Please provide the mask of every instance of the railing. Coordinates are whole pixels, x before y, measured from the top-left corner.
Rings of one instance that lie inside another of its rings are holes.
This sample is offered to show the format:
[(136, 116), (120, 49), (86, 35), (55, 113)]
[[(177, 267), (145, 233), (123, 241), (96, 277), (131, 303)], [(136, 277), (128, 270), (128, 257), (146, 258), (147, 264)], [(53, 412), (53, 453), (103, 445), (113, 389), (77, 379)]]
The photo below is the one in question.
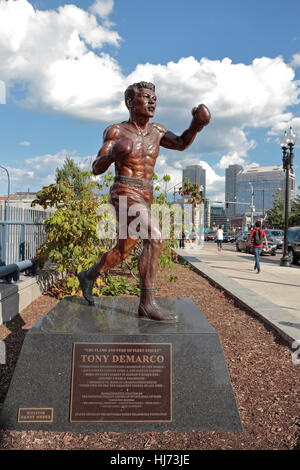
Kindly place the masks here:
[(19, 279), (19, 277), (21, 272), (25, 272), (25, 274), (34, 275), (36, 274), (37, 270), (37, 260), (33, 259), (29, 260), (23, 261), (5, 266), (0, 266), (0, 279), (5, 280), (3, 281), (10, 283), (13, 279), (16, 283)]
[(8, 207), (0, 203), (0, 265), (11, 265), (26, 260), (34, 259), (36, 255), (36, 251), (46, 239), (44, 220), (51, 214), (44, 211), (30, 209), (25, 209), (18, 207)]

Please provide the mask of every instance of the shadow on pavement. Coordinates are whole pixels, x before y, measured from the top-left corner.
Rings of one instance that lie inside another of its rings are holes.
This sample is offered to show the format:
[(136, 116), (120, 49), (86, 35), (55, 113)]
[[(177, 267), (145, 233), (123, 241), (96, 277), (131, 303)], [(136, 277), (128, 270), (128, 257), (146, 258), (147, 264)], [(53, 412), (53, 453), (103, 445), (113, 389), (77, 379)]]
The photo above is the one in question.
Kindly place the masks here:
[(296, 323), (286, 322), (280, 321), (279, 323), (286, 326), (291, 326), (300, 330), (300, 323)]

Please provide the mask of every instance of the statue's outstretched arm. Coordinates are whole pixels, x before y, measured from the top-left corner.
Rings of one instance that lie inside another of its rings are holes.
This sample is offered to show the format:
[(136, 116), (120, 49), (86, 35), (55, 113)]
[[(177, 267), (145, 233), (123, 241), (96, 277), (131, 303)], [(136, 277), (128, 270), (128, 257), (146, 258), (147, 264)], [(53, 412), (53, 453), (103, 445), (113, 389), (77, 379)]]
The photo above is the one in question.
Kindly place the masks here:
[(210, 121), (211, 116), (209, 110), (205, 105), (202, 104), (197, 107), (193, 108), (192, 112), (193, 118), (189, 127), (189, 128), (184, 131), (181, 136), (178, 136), (169, 131), (164, 134), (161, 140), (160, 145), (164, 147), (169, 149), (180, 150), (184, 150), (191, 145), (195, 138), (198, 132), (200, 132)]

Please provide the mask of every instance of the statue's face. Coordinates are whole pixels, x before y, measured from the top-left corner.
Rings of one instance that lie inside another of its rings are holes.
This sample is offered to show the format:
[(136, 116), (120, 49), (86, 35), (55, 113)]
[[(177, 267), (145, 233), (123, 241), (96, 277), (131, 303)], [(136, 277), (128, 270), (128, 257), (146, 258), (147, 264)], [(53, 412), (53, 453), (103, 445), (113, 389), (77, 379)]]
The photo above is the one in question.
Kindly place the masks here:
[(129, 110), (137, 115), (145, 116), (150, 118), (154, 116), (155, 111), (156, 107), (156, 102), (157, 98), (155, 92), (149, 89), (145, 88), (141, 88), (136, 90), (134, 97), (129, 103)]

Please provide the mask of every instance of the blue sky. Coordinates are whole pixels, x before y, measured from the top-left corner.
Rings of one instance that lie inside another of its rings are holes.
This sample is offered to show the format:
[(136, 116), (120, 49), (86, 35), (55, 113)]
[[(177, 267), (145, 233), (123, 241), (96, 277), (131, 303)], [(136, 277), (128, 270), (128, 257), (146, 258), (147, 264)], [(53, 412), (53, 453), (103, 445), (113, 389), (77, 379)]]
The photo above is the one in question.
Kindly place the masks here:
[[(123, 92), (129, 84), (142, 79), (155, 82), (158, 102), (155, 119), (179, 135), (189, 126), (193, 106), (203, 102), (211, 109), (212, 123), (203, 130), (189, 149), (182, 153), (162, 150), (155, 169), (159, 175), (170, 174), (172, 178), (170, 186), (180, 181), (182, 168), (188, 164), (201, 163), (207, 169), (207, 195), (212, 200), (224, 200), (225, 168), (231, 163), (239, 163), (245, 166), (281, 165), (280, 137), (291, 124), (300, 138), (300, 110), (298, 101), (300, 72), (300, 2), (296, 0), (281, 2), (277, 0), (212, 0), (208, 2), (200, 0), (154, 0), (150, 2), (131, 0), (62, 1), (52, 0), (0, 0), (0, 78), (6, 89), (6, 104), (0, 104), (1, 133), (0, 164), (10, 169), (11, 191), (35, 191), (54, 181), (55, 167), (63, 165), (65, 156), (71, 156), (82, 168), (86, 168), (101, 146), (103, 131), (109, 124), (127, 119), (128, 114), (123, 102)], [(300, 184), (299, 170), (300, 148), (295, 148), (296, 183)], [(5, 194), (7, 186), (6, 174), (3, 170), (0, 174), (0, 194)]]

